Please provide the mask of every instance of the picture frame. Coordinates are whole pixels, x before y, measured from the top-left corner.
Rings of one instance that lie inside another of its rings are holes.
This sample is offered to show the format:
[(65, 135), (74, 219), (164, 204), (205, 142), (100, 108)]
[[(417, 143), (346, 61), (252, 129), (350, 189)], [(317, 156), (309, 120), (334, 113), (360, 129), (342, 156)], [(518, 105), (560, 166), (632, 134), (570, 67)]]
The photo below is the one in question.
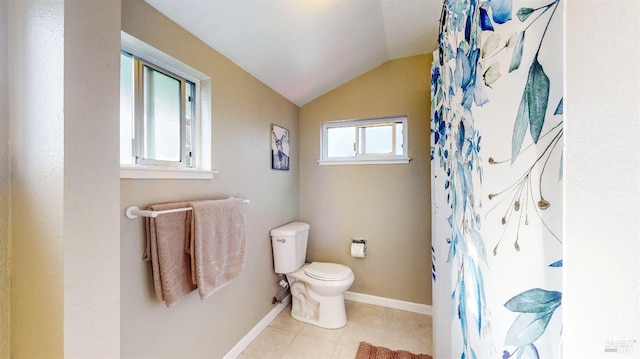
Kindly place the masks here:
[(271, 140), (271, 154), (272, 169), (277, 170), (282, 170), (286, 171), (290, 169), (290, 151), (289, 132), (286, 128), (272, 123)]

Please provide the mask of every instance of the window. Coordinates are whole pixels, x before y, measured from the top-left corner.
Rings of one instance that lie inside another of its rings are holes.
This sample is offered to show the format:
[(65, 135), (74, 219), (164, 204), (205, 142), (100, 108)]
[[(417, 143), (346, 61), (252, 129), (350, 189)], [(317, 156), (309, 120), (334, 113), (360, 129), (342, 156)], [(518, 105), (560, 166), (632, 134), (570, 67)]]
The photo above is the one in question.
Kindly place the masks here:
[(376, 163), (380, 164), (399, 163), (405, 163), (409, 162), (407, 150), (407, 116), (402, 116), (385, 118), (339, 121), (330, 121), (322, 123), (321, 142), (321, 156), (318, 164), (369, 164)]
[(121, 108), (120, 117), (121, 138), (120, 145), (121, 178), (212, 178), (215, 171), (211, 171), (210, 160), (210, 119), (200, 113), (201, 96), (209, 94), (203, 92), (200, 83), (209, 79), (187, 66), (122, 32), (123, 43), (121, 52), (120, 97)]

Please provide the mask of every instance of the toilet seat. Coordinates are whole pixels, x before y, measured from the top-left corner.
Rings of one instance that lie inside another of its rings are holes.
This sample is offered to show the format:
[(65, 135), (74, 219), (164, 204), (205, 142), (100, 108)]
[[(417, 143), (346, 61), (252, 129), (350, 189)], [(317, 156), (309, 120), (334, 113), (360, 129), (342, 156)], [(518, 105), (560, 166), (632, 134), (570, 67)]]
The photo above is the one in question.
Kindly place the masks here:
[(312, 278), (320, 280), (331, 281), (337, 281), (346, 279), (352, 276), (352, 272), (350, 268), (346, 266), (340, 264), (334, 263), (318, 262), (314, 262), (306, 266), (304, 270), (306, 275)]

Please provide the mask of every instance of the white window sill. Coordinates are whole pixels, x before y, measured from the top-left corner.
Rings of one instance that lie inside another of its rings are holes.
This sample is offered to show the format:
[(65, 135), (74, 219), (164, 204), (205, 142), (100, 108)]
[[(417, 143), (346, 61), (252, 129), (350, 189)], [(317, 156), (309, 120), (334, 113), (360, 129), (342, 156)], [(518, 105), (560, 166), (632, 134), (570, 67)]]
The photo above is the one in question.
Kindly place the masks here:
[(163, 167), (145, 166), (121, 165), (120, 170), (120, 178), (123, 179), (213, 179), (218, 176), (218, 171), (212, 170), (204, 170), (181, 168), (171, 168)]
[(406, 164), (410, 162), (411, 158), (374, 158), (370, 159), (354, 158), (349, 158), (347, 159), (336, 159), (322, 160), (318, 160), (318, 165), (367, 165), (390, 164)]

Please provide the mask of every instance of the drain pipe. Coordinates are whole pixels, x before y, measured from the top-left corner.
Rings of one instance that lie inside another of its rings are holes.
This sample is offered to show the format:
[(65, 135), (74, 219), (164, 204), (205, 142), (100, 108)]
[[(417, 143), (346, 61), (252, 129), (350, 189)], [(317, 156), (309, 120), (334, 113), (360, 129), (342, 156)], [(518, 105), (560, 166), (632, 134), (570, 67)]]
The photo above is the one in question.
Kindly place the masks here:
[(283, 279), (281, 279), (278, 284), (283, 288), (278, 292), (278, 294), (272, 298), (272, 304), (281, 303), (282, 303), (282, 301), (286, 296), (288, 291), (289, 285), (287, 281)]

